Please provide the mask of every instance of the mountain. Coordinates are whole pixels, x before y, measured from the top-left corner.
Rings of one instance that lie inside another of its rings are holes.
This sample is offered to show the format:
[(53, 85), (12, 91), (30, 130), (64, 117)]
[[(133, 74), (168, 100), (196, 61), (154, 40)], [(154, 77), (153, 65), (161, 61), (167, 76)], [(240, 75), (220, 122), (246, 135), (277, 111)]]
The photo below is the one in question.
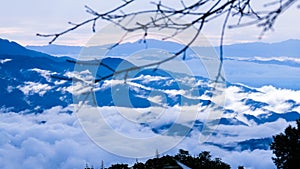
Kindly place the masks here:
[[(148, 39), (147, 41), (143, 41), (141, 40), (134, 42), (127, 42), (116, 46), (110, 50), (107, 54), (107, 56), (127, 56), (135, 52), (140, 50), (149, 48), (160, 49), (171, 52), (177, 52), (173, 49), (179, 49), (183, 47), (184, 46), (175, 42), (167, 41), (160, 41), (152, 39)], [(99, 55), (99, 51), (107, 50), (112, 46), (114, 46), (114, 44), (110, 44), (99, 46), (74, 46), (56, 45), (50, 44), (52, 45), (40, 46), (26, 46), (26, 48), (57, 56), (70, 56), (75, 57), (77, 58), (80, 54), (80, 52), (85, 51), (84, 55), (97, 56)]]
[(46, 57), (50, 56), (50, 55), (43, 53), (32, 50), (29, 50), (22, 46), (14, 42), (11, 42), (7, 40), (3, 39), (0, 38), (0, 55), (25, 55), (35, 57)]
[[(93, 105), (95, 101), (106, 118), (112, 120), (112, 128), (119, 125), (123, 126), (122, 131), (131, 132), (137, 129), (146, 137), (152, 137), (152, 135), (164, 135), (164, 137), (186, 137), (185, 140), (190, 141), (187, 145), (199, 142), (199, 135), (208, 138), (204, 140), (203, 145), (227, 152), (254, 153), (264, 151), (270, 153), (269, 144), (272, 140), (272, 135), (281, 132), (287, 123), (292, 123), (300, 117), (299, 90), (279, 89), (269, 85), (257, 88), (250, 87), (242, 84), (235, 84), (228, 82), (221, 88), (215, 88), (213, 81), (208, 78), (167, 71), (162, 69), (147, 68), (134, 71), (115, 74), (113, 73), (136, 66), (123, 57), (117, 58), (108, 57), (101, 60), (78, 60), (68, 57), (56, 57), (27, 49), (15, 43), (0, 39), (0, 48), (6, 50), (1, 50), (0, 57), (0, 91), (1, 95), (0, 104), (0, 112), (4, 114), (12, 112), (29, 117), (36, 116), (38, 125), (51, 125), (51, 117), (39, 120), (39, 114), (43, 114), (61, 107), (57, 116), (62, 118), (64, 114), (74, 115), (74, 107), (78, 106), (80, 101), (85, 101), (89, 105)], [(95, 97), (91, 99), (86, 99), (90, 94), (91, 90), (95, 93)], [(127, 123), (134, 122), (135, 128), (128, 129)], [(93, 76), (98, 79), (105, 78), (97, 83), (93, 83)], [(224, 99), (222, 103), (218, 103), (214, 97)], [(178, 121), (178, 114), (183, 116), (182, 122)], [(127, 118), (119, 122), (119, 116)], [(128, 48), (134, 49), (128, 42)], [(144, 131), (151, 132), (148, 136)], [(67, 125), (71, 125), (67, 119)], [(120, 114), (119, 110), (125, 114)]]
[[(299, 76), (300, 72), (300, 57), (299, 59), (300, 40), (292, 39), (287, 41), (272, 43), (267, 43), (259, 42), (224, 45), (224, 58), (223, 67), (225, 76), (227, 80), (233, 83), (240, 83), (255, 87), (261, 87), (267, 85), (272, 85), (278, 88), (287, 88), (296, 90), (300, 90), (300, 80)], [(62, 56), (70, 56), (74, 58), (79, 58), (79, 48), (83, 49), (81, 55), (85, 56), (89, 55), (92, 58), (97, 58), (105, 52), (107, 57), (108, 56), (126, 57), (138, 54), (143, 61), (154, 61), (161, 60), (161, 57), (157, 56), (151, 56), (142, 57), (141, 51), (148, 50), (157, 51), (157, 53), (164, 51), (170, 54), (175, 53), (184, 46), (183, 45), (169, 41), (160, 41), (148, 38), (145, 44), (144, 41), (128, 42), (118, 45), (107, 52), (107, 49), (113, 45), (83, 47), (75, 46), (74, 48), (69, 46), (39, 46), (30, 48), (43, 51), (49, 48), (52, 51), (58, 51), (53, 54), (61, 53)], [(202, 64), (207, 60), (207, 57), (214, 57), (218, 56), (219, 47), (193, 47), (186, 52), (184, 56), (180, 56), (175, 59), (180, 60), (184, 60), (187, 65), (193, 70), (195, 70), (194, 74), (205, 77), (207, 77), (207, 72), (197, 65)], [(194, 52), (198, 54), (196, 56)], [(199, 57), (201, 58), (199, 62)]]
[[(55, 57), (42, 53), (26, 49), (17, 43), (6, 40), (0, 40), (1, 49), (0, 58), (1, 62), (0, 66), (1, 70), (1, 89), (2, 97), (7, 98), (1, 101), (1, 105), (14, 111), (23, 111), (34, 112), (38, 109), (42, 110), (47, 109), (56, 105), (66, 106), (72, 103), (72, 95), (81, 95), (80, 90), (72, 90), (72, 79), (84, 83), (88, 81), (87, 77), (89, 77), (94, 73), (87, 70), (91, 69), (94, 70), (98, 78), (105, 77), (109, 77), (99, 83), (95, 88), (96, 99), (99, 106), (116, 106), (113, 96), (119, 95), (129, 94), (129, 100), (125, 99), (119, 101), (117, 106), (145, 108), (151, 106), (169, 106), (198, 105), (207, 106), (214, 103), (207, 99), (200, 99), (196, 96), (204, 96), (209, 98), (213, 89), (210, 85), (210, 80), (196, 75), (196, 80), (199, 85), (191, 91), (186, 91), (184, 95), (180, 90), (190, 90), (193, 84), (186, 83), (184, 79), (189, 78), (188, 76), (172, 72), (172, 76), (167, 72), (163, 70), (146, 69), (126, 75), (123, 73), (113, 77), (120, 80), (116, 83), (112, 84), (111, 79), (114, 71), (135, 66), (133, 64), (120, 58), (106, 58), (102, 60), (78, 61), (68, 57)], [(270, 105), (266, 103), (249, 98), (242, 97), (238, 100), (253, 111), (263, 110), (264, 114), (254, 116), (246, 113), (243, 117), (258, 124), (274, 121), (281, 118), (288, 121), (292, 121), (300, 117), (298, 112), (293, 110), (300, 105), (296, 100), (288, 100), (289, 104), (294, 105), (284, 114), (265, 109)], [(227, 125), (245, 125), (249, 124), (235, 118), (222, 118), (219, 123)], [(256, 93), (257, 91), (242, 85), (228, 83), (227, 87), (236, 87), (240, 89), (242, 93)], [(132, 44), (135, 48), (142, 48), (143, 44), (139, 47), (135, 46), (141, 43), (140, 42), (128, 43), (120, 47), (115, 51), (133, 50)], [(225, 112), (225, 114), (234, 114), (236, 110), (231, 110), (225, 107), (219, 109)], [(151, 40), (152, 47), (158, 47), (158, 41)], [(166, 46), (165, 50), (177, 44), (173, 42)], [(124, 76), (128, 76), (127, 82), (124, 84)], [(77, 86), (84, 91), (85, 86)], [(295, 43), (295, 41), (289, 41), (286, 43)], [(112, 87), (102, 87), (107, 85)], [(103, 94), (106, 98), (102, 99)]]
[[(1, 97), (7, 99), (1, 99), (0, 103), (1, 107), (7, 108), (11, 111), (17, 111), (15, 112), (24, 111), (30, 113), (35, 112), (33, 113), (41, 112), (46, 109), (56, 106), (66, 106), (72, 103), (72, 95), (69, 91), (71, 87), (72, 81), (65, 80), (59, 78), (74, 70), (75, 60), (68, 57), (54, 57), (47, 54), (29, 50), (14, 42), (10, 42), (7, 40), (0, 40), (1, 49), (0, 60), (0, 69), (2, 70), (0, 76), (0, 87)], [(107, 58), (101, 62), (105, 64), (108, 64), (114, 68), (118, 66), (121, 62), (125, 65), (122, 59), (117, 59)], [(105, 67), (99, 67), (99, 71), (103, 74), (108, 74), (109, 70)]]
[(271, 138), (261, 138), (259, 139), (251, 139), (239, 142), (229, 144), (225, 145), (212, 143), (210, 142), (206, 142), (205, 144), (209, 145), (213, 145), (229, 151), (237, 150), (242, 151), (247, 150), (252, 151), (258, 149), (265, 150), (269, 150), (269, 145), (272, 143), (273, 139)]
[(250, 43), (245, 43), (229, 45), (225, 45), (224, 48), (224, 56), (241, 57), (253, 57), (257, 56), (262, 57), (280, 57), (284, 56), (289, 57), (295, 57), (299, 58), (300, 48), (300, 40), (292, 39), (284, 41), (273, 43), (264, 43), (260, 42)]
[(77, 56), (80, 52), (82, 48), (81, 46), (70, 46), (60, 45), (50, 44), (52, 45), (40, 46), (26, 46), (26, 48), (31, 50), (38, 51), (44, 53), (45, 53), (56, 56)]
[[(224, 45), (223, 48), (223, 55), (228, 58), (229, 57), (249, 58), (260, 57), (266, 58), (275, 57), (294, 57), (299, 58), (300, 48), (300, 40), (296, 39), (292, 39), (284, 41), (273, 43), (256, 42), (248, 43), (240, 43), (228, 45)], [(209, 55), (211, 51), (211, 47), (197, 47), (198, 49), (196, 50), (202, 51), (203, 56), (204, 55)], [(219, 53), (219, 47), (215, 47), (216, 52)]]
[[(223, 45), (224, 53), (224, 57), (245, 57), (249, 58), (258, 57), (283, 57), (281, 56), (290, 57), (294, 57), (299, 58), (300, 48), (300, 40), (296, 39), (292, 39), (284, 41), (273, 43), (256, 42), (248, 43), (243, 43), (227, 45)], [(120, 56), (125, 56), (139, 50), (146, 48), (154, 48), (163, 49), (167, 51), (177, 49), (181, 49), (182, 45), (175, 42), (167, 41), (161, 41), (150, 39), (149, 38), (146, 42), (142, 41), (130, 42), (124, 43), (118, 46), (110, 51), (109, 55)], [(96, 46), (92, 47), (75, 46), (53, 45), (47, 45), (45, 46), (25, 46), (29, 49), (31, 49), (52, 55), (71, 56), (69, 55), (78, 56), (81, 50), (88, 47), (91, 52), (94, 47), (95, 51), (100, 49), (104, 47), (112, 46), (113, 45)], [(199, 51), (201, 55), (210, 56), (211, 52), (211, 47), (204, 47), (198, 46), (192, 48)], [(219, 53), (219, 47), (214, 47), (217, 53)], [(91, 54), (95, 55), (97, 52)]]

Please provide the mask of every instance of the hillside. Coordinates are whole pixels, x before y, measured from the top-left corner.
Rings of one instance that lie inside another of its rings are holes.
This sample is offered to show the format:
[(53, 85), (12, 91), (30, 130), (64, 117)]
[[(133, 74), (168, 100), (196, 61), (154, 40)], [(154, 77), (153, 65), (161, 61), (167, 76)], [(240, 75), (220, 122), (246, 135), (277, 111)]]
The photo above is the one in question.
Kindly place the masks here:
[[(8, 153), (12, 151), (21, 153), (19, 157), (25, 156), (22, 151), (26, 149), (26, 153), (31, 152), (36, 160), (42, 155), (45, 161), (40, 162), (49, 167), (63, 165), (67, 160), (71, 167), (82, 166), (75, 162), (71, 162), (73, 157), (77, 159), (86, 158), (93, 164), (100, 159), (111, 161), (118, 159), (122, 162), (121, 157), (115, 157), (111, 153), (122, 155), (148, 157), (154, 154), (153, 150), (158, 149), (166, 153), (174, 154), (175, 150), (183, 147), (193, 153), (207, 150), (222, 157), (225, 162), (236, 167), (242, 163), (245, 167), (252, 166), (256, 168), (273, 167), (271, 159), (272, 154), (268, 147), (273, 135), (279, 133), (289, 124), (300, 118), (300, 90), (281, 89), (268, 85), (260, 87), (251, 87), (241, 84), (232, 83), (227, 81), (222, 88), (215, 88), (213, 80), (200, 76), (195, 76), (158, 69), (148, 68), (125, 74), (112, 75), (115, 71), (135, 66), (124, 57), (116, 58), (108, 57), (101, 60), (77, 60), (67, 57), (56, 57), (26, 49), (18, 44), (1, 39), (0, 48), (8, 49), (0, 52), (0, 88), (1, 98), (0, 129), (5, 139), (0, 139), (0, 148), (7, 147), (1, 152)], [(260, 164), (252, 162), (262, 154), (267, 160)], [(99, 78), (108, 77), (98, 83), (93, 83), (94, 77)], [(111, 133), (122, 133), (119, 139), (112, 137)], [(136, 142), (136, 140), (150, 140), (159, 137), (152, 142)], [(239, 161), (233, 160), (244, 155), (248, 157)], [(97, 149), (90, 139), (99, 145), (103, 149)], [(43, 149), (31, 149), (34, 145), (40, 145)], [(23, 164), (25, 159), (19, 158), (17, 164)], [(168, 142), (168, 144), (158, 144), (158, 142)], [(6, 161), (10, 157), (0, 157)], [(120, 147), (120, 142), (127, 144)], [(53, 153), (64, 151), (58, 155)], [(84, 101), (86, 107), (82, 107)], [(57, 156), (62, 158), (53, 158)]]

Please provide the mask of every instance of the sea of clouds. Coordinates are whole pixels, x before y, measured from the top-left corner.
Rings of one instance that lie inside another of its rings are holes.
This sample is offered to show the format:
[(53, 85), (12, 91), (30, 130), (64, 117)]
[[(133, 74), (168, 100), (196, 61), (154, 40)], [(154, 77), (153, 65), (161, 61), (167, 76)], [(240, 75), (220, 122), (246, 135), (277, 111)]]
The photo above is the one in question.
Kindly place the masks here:
[[(37, 169), (41, 168), (45, 169), (60, 168), (64, 169), (75, 168), (82, 169), (87, 163), (99, 169), (102, 159), (106, 167), (114, 163), (126, 163), (133, 164), (136, 160), (136, 158), (121, 157), (120, 154), (125, 154), (127, 150), (143, 147), (143, 151), (146, 151), (154, 156), (156, 150), (151, 146), (143, 146), (143, 142), (139, 142), (135, 145), (110, 137), (101, 137), (103, 142), (122, 147), (119, 151), (123, 151), (119, 154), (112, 153), (116, 149), (107, 150), (107, 147), (102, 147), (96, 139), (86, 130), (86, 126), (83, 126), (83, 119), (79, 117), (75, 110), (78, 110), (78, 105), (70, 105), (66, 107), (57, 106), (37, 114), (28, 114), (20, 112), (11, 112), (3, 108), (1, 109), (0, 118), (0, 168), (6, 169), (19, 168), (33, 168)], [(225, 108), (234, 110), (235, 114), (224, 114), (224, 116), (229, 118), (233, 116), (248, 125), (218, 125), (213, 127), (213, 134), (209, 135), (204, 135), (201, 130), (193, 129), (190, 134), (182, 139), (165, 152), (161, 152), (161, 154), (176, 154), (179, 148), (189, 150), (192, 155), (196, 155), (202, 151), (210, 151), (213, 157), (219, 157), (234, 168), (242, 164), (246, 168), (275, 168), (271, 158), (273, 155), (271, 150), (263, 150), (257, 149), (253, 151), (247, 150), (242, 151), (238, 150), (228, 151), (217, 146), (205, 144), (207, 142), (224, 145), (246, 140), (264, 138), (270, 137), (283, 131), (290, 123), (282, 119), (258, 125), (244, 118), (242, 114), (258, 115), (266, 112), (258, 108), (254, 110), (242, 103), (241, 98), (250, 98), (254, 100), (263, 102), (268, 104), (265, 109), (279, 113), (283, 113), (287, 111), (295, 111), (300, 112), (300, 98), (299, 100), (300, 91), (287, 89), (279, 89), (272, 86), (264, 86), (260, 88), (256, 88), (257, 92), (242, 92), (241, 88), (237, 86), (230, 86), (226, 90)], [(189, 113), (182, 111), (176, 111), (180, 108), (175, 106), (165, 111), (155, 119), (156, 115), (147, 114), (147, 108), (143, 109), (122, 108), (110, 107), (87, 108), (83, 113), (86, 112), (88, 117), (94, 117), (88, 115), (93, 110), (104, 112), (105, 120), (102, 124), (97, 123), (97, 132), (104, 135), (110, 132), (101, 129), (105, 122), (110, 125), (112, 131), (131, 137), (139, 137), (145, 139), (158, 136), (152, 129), (177, 120), (178, 113)], [(146, 114), (147, 121), (154, 121), (149, 125), (140, 125), (139, 120), (139, 116), (131, 112)], [(188, 124), (189, 120), (195, 120), (195, 116), (190, 114), (181, 124)], [(203, 121), (208, 118), (201, 113), (197, 118)], [(155, 140), (152, 144), (169, 144), (160, 140)], [(169, 134), (163, 136), (168, 140), (177, 137)], [(144, 162), (147, 158), (145, 156), (141, 156), (137, 159)], [(296, 105), (291, 105), (285, 101), (294, 100)], [(206, 113), (211, 113), (207, 109)], [(38, 90), (39, 93), (44, 91)]]

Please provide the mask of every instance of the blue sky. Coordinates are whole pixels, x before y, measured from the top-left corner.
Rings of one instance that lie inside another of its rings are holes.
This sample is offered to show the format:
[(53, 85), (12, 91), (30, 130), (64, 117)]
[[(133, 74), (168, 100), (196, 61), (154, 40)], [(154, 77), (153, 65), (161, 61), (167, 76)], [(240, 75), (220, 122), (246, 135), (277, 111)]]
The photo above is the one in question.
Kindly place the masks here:
[[(36, 37), (35, 33), (54, 33), (59, 32), (69, 27), (67, 23), (68, 21), (79, 22), (89, 17), (89, 16), (84, 10), (84, 5), (88, 5), (100, 11), (105, 11), (121, 3), (121, 0), (100, 1), (98, 0), (46, 0), (28, 0), (24, 1), (16, 0), (12, 0), (8, 1), (2, 1), (0, 8), (0, 37), (12, 40), (24, 45), (46, 45), (49, 39), (45, 38)], [(286, 13), (279, 18), (275, 26), (275, 30), (271, 32), (268, 32), (262, 41), (267, 42), (275, 42), (293, 38), (294, 39), (300, 39), (299, 22), (295, 22), (300, 13), (300, 10), (296, 4), (289, 9)], [(261, 31), (255, 26), (251, 27), (241, 28), (240, 29), (228, 30), (226, 36), (226, 43), (229, 44), (233, 43), (258, 41), (257, 37)], [(78, 45), (84, 45), (93, 35), (89, 26), (86, 26), (79, 30), (71, 33), (59, 39), (55, 44)], [(207, 25), (203, 32), (203, 33), (213, 44), (217, 44), (220, 32), (220, 23), (218, 20)], [(132, 5), (129, 9), (132, 10), (151, 7), (148, 1), (137, 1), (137, 3)], [(98, 25), (98, 31), (107, 23), (99, 22)], [(175, 3), (175, 1), (170, 2), (165, 0), (166, 3)]]

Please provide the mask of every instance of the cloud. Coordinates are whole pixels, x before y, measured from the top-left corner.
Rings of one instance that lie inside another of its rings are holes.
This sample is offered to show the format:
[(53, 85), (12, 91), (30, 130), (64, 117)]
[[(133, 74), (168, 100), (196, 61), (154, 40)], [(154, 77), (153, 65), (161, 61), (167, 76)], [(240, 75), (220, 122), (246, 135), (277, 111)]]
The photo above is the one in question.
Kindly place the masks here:
[(14, 27), (4, 27), (0, 28), (0, 34), (11, 34), (12, 35), (17, 33), (21, 33), (24, 31), (20, 28)]
[(243, 61), (266, 61), (264, 62), (272, 61), (287, 62), (291, 62), (300, 63), (300, 59), (299, 58), (289, 57), (284, 56), (278, 57), (260, 57), (254, 56), (256, 57), (225, 57), (232, 60)]
[(0, 142), (0, 168), (6, 169), (17, 168), (41, 168), (45, 169), (58, 168), (66, 169), (73, 168), (84, 168), (85, 163), (97, 165), (101, 165), (101, 160), (105, 160), (107, 165), (113, 161), (108, 161), (108, 159), (116, 159), (121, 161), (122, 159), (104, 151), (92, 142), (83, 131), (79, 124), (75, 114), (62, 113), (73, 107), (62, 108), (60, 107), (53, 107), (53, 108), (45, 111), (41, 114), (37, 115), (32, 114), (24, 115), (12, 112), (0, 114), (0, 131), (1, 135)]
[[(65, 113), (69, 110), (73, 110), (75, 105), (71, 105), (65, 108), (59, 106), (46, 110), (42, 113), (37, 115), (32, 114), (24, 115), (12, 112), (0, 114), (0, 130), (1, 134), (0, 145), (0, 164), (1, 168), (67, 168), (82, 168), (86, 162), (95, 166), (100, 165), (104, 159), (106, 166), (118, 162), (126, 162), (133, 163), (136, 159), (120, 157), (107, 152), (97, 146), (86, 134), (82, 128), (75, 113), (71, 114)], [(271, 160), (272, 153), (268, 150), (243, 151), (241, 152), (236, 151), (230, 152), (214, 146), (205, 145), (200, 143), (199, 136), (203, 134), (195, 129), (188, 138), (187, 136), (178, 146), (176, 143), (170, 151), (161, 153), (168, 154), (175, 154), (180, 147), (188, 150), (193, 154), (197, 154), (202, 151), (207, 150), (211, 152), (216, 157), (220, 157), (226, 162), (233, 166), (243, 165), (250, 168), (269, 168), (274, 166)], [(267, 123), (263, 125), (253, 126), (232, 126), (220, 125), (217, 129), (217, 135), (210, 136), (206, 141), (221, 142), (225, 143), (252, 138), (257, 138), (270, 136), (281, 131), (288, 123), (283, 120), (279, 120), (273, 123)], [(136, 118), (128, 112), (131, 110), (123, 107), (121, 111), (126, 111), (129, 113), (121, 115), (112, 107), (102, 107), (101, 110), (114, 131), (130, 136), (138, 137), (146, 139), (157, 135), (148, 127), (143, 126), (128, 121), (124, 121), (124, 115), (128, 115), (128, 118)], [(143, 150), (154, 156), (155, 152), (152, 146), (135, 145), (134, 143), (130, 144), (121, 144), (120, 140), (113, 139), (107, 135), (104, 141), (113, 145), (114, 142), (122, 147), (124, 151), (130, 151), (135, 147), (144, 146)], [(169, 123), (176, 115), (169, 114), (177, 110), (173, 108), (160, 121), (155, 121), (154, 127)], [(100, 131), (103, 136), (112, 130), (103, 130)], [(137, 109), (140, 113), (149, 111), (149, 109)], [(170, 142), (165, 142), (159, 139), (159, 144), (170, 144)], [(257, 163), (258, 158), (263, 158), (266, 160)], [(231, 133), (232, 136), (221, 135), (223, 133)], [(85, 117), (89, 117), (88, 111), (85, 111)], [(103, 124), (98, 124), (99, 129), (103, 127)]]
[(38, 73), (43, 77), (49, 82), (51, 82), (51, 78), (50, 75), (55, 73), (50, 73), (52, 72), (48, 70), (44, 70), (37, 68), (33, 68), (35, 69), (30, 69), (30, 71), (33, 71)]
[(3, 64), (12, 60), (13, 59), (0, 59), (0, 63)]
[[(291, 111), (295, 111), (299, 112), (297, 107), (294, 107), (295, 104), (300, 104), (300, 100), (298, 96), (300, 95), (300, 91), (298, 90), (284, 89), (276, 88), (272, 86), (265, 86), (258, 88), (252, 88), (258, 91), (252, 91), (246, 92), (241, 88), (237, 86), (230, 86), (225, 89), (225, 103), (224, 107), (227, 109), (233, 110), (237, 113), (242, 114), (248, 114), (256, 116), (263, 114), (267, 114), (271, 111), (278, 113), (285, 113)], [(247, 100), (250, 99), (260, 103), (266, 104), (261, 107), (261, 108), (257, 106), (255, 110), (251, 109), (252, 104), (248, 105), (245, 104), (245, 100)], [(232, 117), (237, 115), (236, 114), (228, 114), (227, 118), (228, 117)]]
[(261, 92), (254, 92), (250, 94), (249, 95), (248, 97), (254, 100), (264, 102), (269, 104), (269, 106), (266, 106), (266, 109), (279, 113), (284, 113), (288, 111), (289, 111), (292, 106), (293, 105), (287, 102), (292, 100), (295, 101), (296, 104), (300, 104), (300, 100), (299, 96), (300, 94), (300, 90), (280, 89), (276, 88), (272, 86), (264, 86), (256, 89)]
[(18, 89), (22, 91), (25, 95), (29, 95), (40, 94), (38, 95), (42, 96), (48, 91), (52, 89), (52, 87), (47, 84), (43, 84), (34, 82), (27, 81), (29, 82), (24, 82), (24, 85), (21, 85), (17, 86)]
[[(82, 107), (78, 113), (68, 114), (80, 105), (70, 105), (64, 108), (60, 106), (53, 107), (38, 114), (27, 114), (10, 112), (2, 107), (0, 115), (0, 168), (8, 169), (13, 168), (83, 168), (86, 162), (98, 167), (104, 159), (106, 168), (112, 163), (134, 163), (135, 158), (126, 158), (121, 155), (133, 156), (140, 152), (139, 156), (143, 161), (145, 156), (153, 156), (157, 147), (162, 154), (176, 154), (179, 148), (188, 149), (193, 155), (205, 150), (210, 151), (214, 157), (220, 157), (234, 168), (240, 165), (250, 168), (274, 168), (271, 151), (267, 150), (241, 151), (237, 149), (233, 151), (228, 151), (217, 146), (202, 144), (206, 142), (225, 145), (233, 145), (239, 142), (252, 139), (268, 138), (283, 131), (285, 127), (291, 124), (282, 119), (272, 122), (260, 124), (253, 123), (243, 117), (243, 114), (259, 115), (267, 112), (271, 109), (275, 111), (292, 110), (299, 110), (299, 106), (276, 107), (276, 104), (282, 104), (289, 100), (289, 105), (293, 102), (299, 104), (299, 91), (275, 88), (271, 86), (266, 86), (249, 91), (239, 86), (229, 86), (225, 91), (225, 108), (233, 110), (233, 113), (226, 113), (223, 117), (235, 118), (244, 122), (249, 125), (220, 125), (209, 122), (220, 118), (223, 110), (216, 111), (213, 107), (199, 107), (202, 105), (164, 107), (135, 108), (117, 107)], [(26, 82), (18, 88), (28, 95), (35, 93), (42, 94), (50, 89), (47, 85), (31, 82)], [(196, 119), (208, 124), (205, 130), (195, 127), (187, 137), (181, 137), (180, 133), (176, 133), (177, 129), (185, 129), (191, 127)], [(269, 104), (263, 107), (264, 109), (252, 110), (243, 99), (251, 99)], [(168, 131), (169, 126), (174, 126), (173, 131)], [(128, 83), (137, 87), (133, 81)], [(165, 134), (160, 136), (159, 131)], [(160, 90), (164, 93), (169, 91)]]

